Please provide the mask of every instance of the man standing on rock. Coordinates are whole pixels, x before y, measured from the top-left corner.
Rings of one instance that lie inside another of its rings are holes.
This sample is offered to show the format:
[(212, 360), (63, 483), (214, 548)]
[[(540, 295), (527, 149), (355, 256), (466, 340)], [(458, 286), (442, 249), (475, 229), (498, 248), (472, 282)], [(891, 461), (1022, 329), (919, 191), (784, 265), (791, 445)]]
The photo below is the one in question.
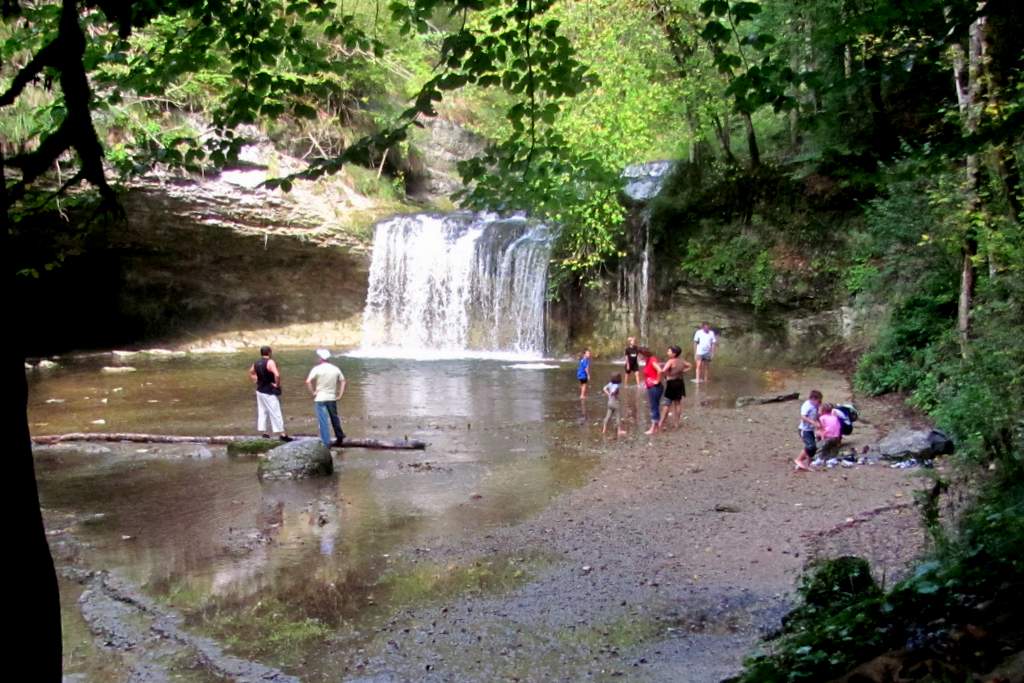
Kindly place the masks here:
[(710, 364), (717, 347), (717, 338), (713, 330), (710, 329), (709, 324), (705, 321), (695, 333), (693, 340), (694, 344), (694, 352), (696, 363), (696, 376), (694, 381), (699, 383), (708, 381), (708, 373)]
[(260, 351), (261, 357), (249, 368), (249, 376), (256, 385), (257, 411), (258, 413), (257, 428), (262, 434), (264, 438), (270, 438), (271, 433), (280, 434), (279, 438), (283, 441), (289, 441), (293, 440), (286, 434), (279, 398), (281, 391), (280, 374), (277, 364), (272, 358), (272, 349), (268, 346), (261, 346)]
[[(337, 409), (337, 402), (344, 394), (346, 381), (340, 369), (328, 361), (332, 355), (328, 349), (321, 348), (316, 351), (319, 361), (310, 372), (305, 383), (313, 396), (321, 440), (325, 446), (341, 447), (345, 437)], [(331, 430), (332, 426), (336, 439), (331, 441)]]

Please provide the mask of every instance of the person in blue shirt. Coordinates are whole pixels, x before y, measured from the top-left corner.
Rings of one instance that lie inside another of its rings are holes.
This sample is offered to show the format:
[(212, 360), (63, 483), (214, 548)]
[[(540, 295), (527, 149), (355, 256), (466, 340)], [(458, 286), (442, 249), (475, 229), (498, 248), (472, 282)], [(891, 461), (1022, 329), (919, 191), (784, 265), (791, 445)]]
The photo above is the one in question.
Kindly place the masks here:
[(588, 383), (590, 379), (590, 371), (591, 353), (589, 349), (585, 349), (580, 358), (577, 369), (577, 379), (580, 384), (580, 400), (586, 399)]

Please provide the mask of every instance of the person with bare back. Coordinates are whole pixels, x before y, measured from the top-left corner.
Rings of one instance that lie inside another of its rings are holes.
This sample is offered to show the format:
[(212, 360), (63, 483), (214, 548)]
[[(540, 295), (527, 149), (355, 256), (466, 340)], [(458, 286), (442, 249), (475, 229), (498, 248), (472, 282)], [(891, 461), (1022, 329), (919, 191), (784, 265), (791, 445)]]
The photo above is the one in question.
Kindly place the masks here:
[(666, 421), (670, 413), (675, 414), (675, 425), (677, 429), (681, 426), (682, 408), (682, 400), (685, 396), (685, 382), (684, 375), (692, 369), (692, 365), (683, 357), (681, 347), (674, 345), (667, 349), (667, 359), (661, 368), (665, 383), (659, 423), (659, 430), (664, 430)]

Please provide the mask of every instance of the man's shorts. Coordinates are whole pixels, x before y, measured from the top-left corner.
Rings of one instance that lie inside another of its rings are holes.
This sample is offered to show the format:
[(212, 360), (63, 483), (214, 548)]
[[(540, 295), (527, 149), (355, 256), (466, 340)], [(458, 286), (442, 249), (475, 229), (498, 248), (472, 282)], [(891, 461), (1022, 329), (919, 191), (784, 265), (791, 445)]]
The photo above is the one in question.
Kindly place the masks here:
[(799, 430), (803, 441), (805, 451), (809, 457), (813, 457), (817, 451), (817, 445), (814, 432), (813, 430)]
[(697, 358), (703, 362), (708, 363), (712, 362), (712, 354), (708, 353), (709, 354), (698, 354)]

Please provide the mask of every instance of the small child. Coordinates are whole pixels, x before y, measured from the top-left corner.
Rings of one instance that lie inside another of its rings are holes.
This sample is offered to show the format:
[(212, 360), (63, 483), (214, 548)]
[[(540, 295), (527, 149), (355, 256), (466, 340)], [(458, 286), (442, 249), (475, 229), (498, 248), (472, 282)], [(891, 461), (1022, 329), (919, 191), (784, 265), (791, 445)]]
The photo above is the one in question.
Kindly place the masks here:
[(622, 436), (627, 433), (621, 429), (621, 416), (619, 408), (619, 394), (622, 377), (621, 373), (616, 373), (611, 376), (609, 383), (605, 385), (602, 391), (608, 398), (608, 403), (607, 412), (603, 423), (602, 434), (606, 433), (609, 420), (614, 416), (617, 433), (617, 436)]
[(819, 419), (820, 429), (819, 433), (821, 440), (819, 447), (822, 459), (827, 460), (836, 456), (840, 447), (842, 439), (841, 430), (842, 424), (839, 418), (833, 411), (834, 404), (826, 402), (821, 407), (821, 413)]
[(582, 354), (579, 361), (576, 375), (580, 385), (580, 394), (579, 398), (582, 400), (586, 398), (587, 394), (587, 387), (590, 377), (590, 371), (591, 353), (589, 349), (585, 349)]
[(794, 460), (796, 471), (810, 471), (810, 463), (817, 450), (815, 435), (815, 430), (821, 426), (818, 420), (820, 406), (822, 398), (821, 392), (817, 390), (811, 390), (808, 400), (801, 405), (800, 414), (799, 432), (803, 443), (803, 448), (798, 458)]

